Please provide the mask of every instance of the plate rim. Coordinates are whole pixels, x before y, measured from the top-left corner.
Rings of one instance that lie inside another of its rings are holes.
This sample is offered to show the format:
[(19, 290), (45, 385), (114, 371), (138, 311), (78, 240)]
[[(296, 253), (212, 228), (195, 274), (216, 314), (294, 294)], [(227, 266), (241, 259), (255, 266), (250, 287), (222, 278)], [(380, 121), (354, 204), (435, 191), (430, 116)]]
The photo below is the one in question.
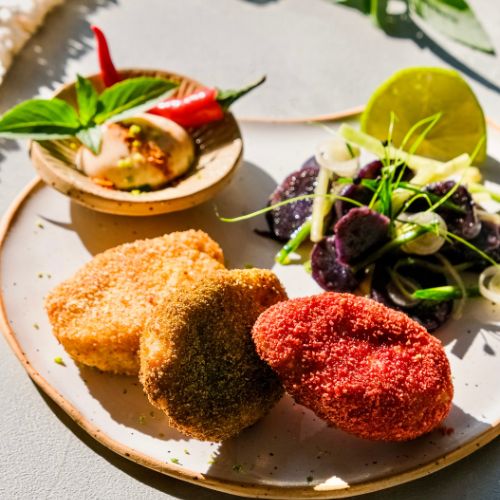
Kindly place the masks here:
[[(445, 453), (432, 461), (407, 471), (391, 476), (342, 487), (329, 487), (323, 484), (320, 491), (313, 486), (264, 486), (259, 484), (220, 479), (202, 474), (183, 467), (156, 460), (111, 438), (89, 420), (45, 379), (31, 364), (18, 341), (16, 334), (9, 322), (2, 289), (0, 289), (0, 329), (8, 344), (32, 380), (76, 423), (94, 439), (107, 448), (133, 462), (166, 475), (206, 488), (239, 496), (297, 499), (313, 498), (317, 499), (340, 498), (373, 492), (415, 480), (437, 471), (462, 459), (493, 440), (500, 435), (500, 421), (496, 424), (449, 453)], [(3, 258), (3, 249), (11, 227), (19, 214), (25, 202), (39, 189), (47, 185), (37, 176), (28, 183), (10, 204), (0, 222), (0, 263)], [(333, 121), (355, 116), (362, 111), (362, 106), (337, 113), (294, 119), (266, 118), (238, 118), (243, 122), (291, 124), (302, 124), (315, 121)], [(500, 125), (487, 117), (488, 125), (500, 132)]]

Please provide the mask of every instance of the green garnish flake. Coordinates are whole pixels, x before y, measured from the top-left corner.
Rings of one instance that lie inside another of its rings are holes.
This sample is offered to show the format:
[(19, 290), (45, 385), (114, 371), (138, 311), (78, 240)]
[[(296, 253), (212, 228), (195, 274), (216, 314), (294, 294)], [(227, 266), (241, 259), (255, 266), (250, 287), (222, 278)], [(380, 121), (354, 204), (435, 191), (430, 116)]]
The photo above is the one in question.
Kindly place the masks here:
[(171, 458), (170, 461), (175, 464), (177, 465), (181, 465), (180, 461), (178, 460), (180, 459), (173, 457), (175, 458)]
[(58, 356), (54, 358), (54, 362), (57, 364), (61, 365), (62, 366), (66, 366), (66, 365), (63, 359), (61, 358), (63, 357)]
[(142, 130), (140, 126), (136, 124), (134, 124), (130, 126), (129, 131), (129, 135), (132, 137), (136, 137), (140, 134)]
[(244, 269), (252, 269), (256, 267), (254, 265), (249, 263), (245, 263), (244, 265)]
[(186, 449), (184, 449), (184, 454), (189, 455), (190, 455), (190, 452)]
[(34, 323), (33, 326), (34, 329), (39, 330), (40, 328), (38, 323)]
[(139, 424), (144, 425), (145, 425), (146, 421), (146, 417), (144, 415), (140, 415), (138, 418)]
[(240, 464), (235, 464), (232, 466), (232, 470), (237, 473), (241, 473), (243, 469), (243, 466)]
[(119, 160), (118, 159), (117, 166), (119, 168), (129, 168), (133, 166), (132, 161), (133, 160), (129, 157), (125, 158), (123, 158)]
[(42, 222), (38, 222), (37, 225), (38, 228), (43, 229), (44, 229), (44, 226)]

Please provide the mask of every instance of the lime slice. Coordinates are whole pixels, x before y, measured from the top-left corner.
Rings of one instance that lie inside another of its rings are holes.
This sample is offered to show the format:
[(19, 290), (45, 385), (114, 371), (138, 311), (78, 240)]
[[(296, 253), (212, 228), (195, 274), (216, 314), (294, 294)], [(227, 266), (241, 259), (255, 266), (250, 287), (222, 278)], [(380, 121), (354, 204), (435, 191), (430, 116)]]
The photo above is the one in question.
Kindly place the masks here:
[[(381, 140), (387, 140), (391, 111), (397, 116), (392, 137), (394, 144), (399, 147), (409, 129), (419, 121), (440, 112), (442, 116), (414, 153), (441, 161), (447, 161), (463, 153), (473, 153), (480, 141), (485, 139), (474, 161), (478, 165), (486, 159), (486, 126), (483, 111), (475, 95), (469, 86), (456, 71), (430, 67), (415, 67), (398, 71), (381, 85), (372, 95), (361, 118), (361, 130)], [(406, 151), (411, 148), (412, 139), (405, 146)], [(413, 135), (414, 141), (423, 128)]]

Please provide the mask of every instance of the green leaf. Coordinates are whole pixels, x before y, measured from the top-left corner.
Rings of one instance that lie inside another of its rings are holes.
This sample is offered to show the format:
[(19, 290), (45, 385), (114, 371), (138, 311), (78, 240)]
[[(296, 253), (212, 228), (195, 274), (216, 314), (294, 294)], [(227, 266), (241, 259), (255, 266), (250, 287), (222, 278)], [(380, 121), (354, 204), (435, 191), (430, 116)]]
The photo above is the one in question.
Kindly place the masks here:
[(37, 99), (33, 99), (21, 103), (5, 113), (0, 119), (0, 137), (14, 138), (27, 137), (37, 140), (61, 138), (74, 135), (80, 127), (80, 123), (76, 111), (66, 102), (59, 99), (45, 100)]
[(370, 11), (371, 18), (373, 23), (377, 26), (382, 28), (386, 25), (387, 19), (387, 8), (388, 0), (371, 0)]
[(360, 11), (365, 14), (370, 14), (371, 10), (371, 8), (372, 0), (335, 0), (335, 3), (341, 4), (347, 7), (353, 8)]
[(445, 35), (458, 41), (464, 44), (488, 53), (494, 54), (495, 50), (487, 34), (481, 25), (471, 8), (465, 0), (408, 0), (410, 12), (419, 17), (431, 26)]
[(97, 112), (99, 95), (98, 94), (90, 81), (80, 75), (77, 75), (76, 89), (77, 99), (79, 110), (79, 115), (81, 123), (84, 127), (88, 125)]
[(263, 76), (255, 82), (241, 89), (233, 90), (226, 90), (224, 91), (218, 90), (217, 97), (217, 101), (221, 106), (226, 111), (234, 102), (254, 89), (262, 84), (266, 81), (266, 76)]
[(81, 130), (77, 132), (76, 137), (89, 149), (95, 154), (99, 154), (101, 148), (102, 138), (102, 131), (100, 126), (94, 126), (96, 127), (86, 128)]
[(122, 81), (106, 89), (99, 97), (98, 101), (100, 108), (94, 119), (96, 123), (101, 124), (108, 120), (118, 121), (138, 113), (145, 111), (158, 102), (168, 97), (172, 91), (179, 85), (171, 81), (159, 78), (145, 77), (139, 77)]

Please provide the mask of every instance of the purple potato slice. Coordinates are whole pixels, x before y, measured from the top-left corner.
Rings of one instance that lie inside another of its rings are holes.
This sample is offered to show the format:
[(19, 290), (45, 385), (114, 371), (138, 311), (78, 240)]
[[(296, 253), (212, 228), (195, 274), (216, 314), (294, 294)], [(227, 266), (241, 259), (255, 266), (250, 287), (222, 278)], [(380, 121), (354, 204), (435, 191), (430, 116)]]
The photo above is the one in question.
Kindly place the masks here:
[[(500, 262), (500, 226), (491, 221), (482, 220), (481, 225), (481, 229), (479, 233), (476, 237), (468, 242), (486, 254), (496, 262)], [(492, 264), (484, 259), (479, 253), (459, 242), (453, 241), (446, 242), (441, 251), (454, 265), (463, 262), (474, 262), (473, 270), (480, 271)]]
[[(370, 203), (374, 193), (367, 187), (360, 184), (363, 179), (373, 180), (380, 177), (382, 172), (383, 164), (380, 160), (375, 160), (363, 166), (359, 171), (357, 176), (354, 180), (354, 183), (345, 185), (341, 190), (339, 194), (344, 197), (352, 199), (366, 205)], [(351, 209), (356, 206), (348, 201), (338, 200), (335, 204), (335, 209), (336, 217), (339, 219)], [(405, 181), (410, 179), (413, 175), (410, 169), (404, 164), (396, 168), (395, 178), (398, 178), (403, 168), (405, 169), (400, 180)]]
[[(467, 240), (471, 240), (478, 236), (481, 230), (481, 222), (476, 211), (476, 206), (469, 192), (463, 185), (460, 184), (448, 201), (454, 204), (461, 210), (458, 211), (441, 205), (435, 210), (445, 221), (448, 227), (448, 231)], [(456, 184), (454, 180), (433, 183), (425, 187), (425, 191), (434, 195), (440, 198), (444, 197)], [(427, 210), (429, 207), (428, 203), (423, 200), (418, 200), (410, 206), (409, 211), (414, 212)]]
[[(312, 210), (313, 198), (294, 202), (272, 210), (265, 215), (271, 232), (274, 237), (280, 241), (288, 241), (296, 229), (297, 229), (311, 216)], [(301, 168), (287, 176), (279, 186), (274, 190), (269, 199), (268, 206), (270, 206), (289, 199), (303, 195), (309, 195), (314, 194), (317, 176), (320, 168), (313, 156), (305, 162)]]
[(389, 218), (367, 207), (357, 207), (352, 209), (337, 222), (334, 228), (335, 236), (335, 246), (337, 261), (344, 266), (351, 265), (363, 259), (370, 251), (388, 241), (388, 230), (390, 222)]
[(314, 279), (324, 290), (340, 292), (352, 292), (357, 289), (360, 284), (361, 279), (356, 276), (349, 267), (338, 262), (335, 247), (335, 236), (330, 236), (324, 238), (319, 242), (314, 245), (311, 255), (311, 261), (312, 275)]

